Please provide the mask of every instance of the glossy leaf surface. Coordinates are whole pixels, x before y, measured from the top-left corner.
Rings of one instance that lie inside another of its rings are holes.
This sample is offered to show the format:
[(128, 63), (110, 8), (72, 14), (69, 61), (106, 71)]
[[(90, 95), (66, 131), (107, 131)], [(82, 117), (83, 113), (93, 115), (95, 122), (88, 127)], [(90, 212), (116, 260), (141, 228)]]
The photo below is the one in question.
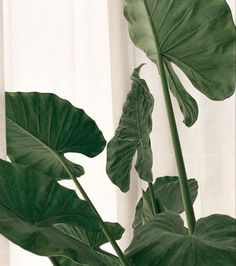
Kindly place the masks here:
[(187, 231), (180, 216), (170, 213), (163, 213), (158, 215), (135, 232), (134, 238), (126, 253), (130, 261), (132, 266), (152, 266), (156, 265), (161, 266), (173, 265), (180, 266), (194, 266), (198, 265), (205, 266), (223, 266), (234, 266), (236, 258), (235, 246), (236, 240), (235, 219), (225, 215), (212, 215), (198, 220), (195, 229), (193, 236), (189, 236)]
[[(153, 185), (155, 196), (157, 206), (161, 209), (160, 212), (167, 210), (176, 213), (180, 213), (184, 212), (184, 208), (181, 193), (179, 182), (179, 178), (176, 176), (167, 176), (163, 177), (158, 177)], [(148, 221), (153, 217), (151, 210), (150, 193), (148, 188), (143, 194), (143, 197), (139, 201), (136, 208), (135, 221), (134, 219), (133, 228), (135, 229), (146, 223)], [(193, 204), (198, 194), (198, 182), (194, 179), (189, 179), (188, 181), (192, 202)]]
[(53, 224), (64, 223), (80, 227), (85, 230), (97, 232), (101, 230), (99, 221), (92, 210), (86, 202), (78, 198), (75, 191), (60, 186), (56, 181), (51, 178), (33, 170), (33, 168), (10, 163), (0, 160), (0, 185), (1, 189), (0, 198), (0, 233), (16, 244), (25, 249), (39, 255), (44, 256), (61, 255), (66, 256), (79, 263), (98, 263), (105, 265), (103, 259), (91, 248), (78, 241), (64, 234), (55, 228)]
[(107, 149), (107, 168), (106, 166), (107, 173), (113, 183), (119, 187), (124, 192), (128, 191), (130, 186), (130, 174), (133, 158), (137, 151), (137, 157), (135, 167), (141, 179), (150, 182), (152, 181), (152, 153), (149, 135), (152, 129), (151, 113), (152, 113), (154, 102), (153, 97), (150, 92), (145, 81), (139, 77), (139, 72), (142, 65), (135, 69), (131, 78), (133, 82), (131, 90), (128, 95), (123, 108), (123, 112), (117, 129), (114, 136), (108, 144)]
[[(158, 65), (158, 49), (165, 60), (172, 62), (182, 69), (195, 87), (212, 100), (223, 100), (233, 94), (235, 89), (235, 28), (230, 9), (225, 0), (153, 0), (123, 0), (124, 12), (126, 18), (128, 22), (130, 36), (136, 46), (143, 50), (146, 54), (154, 63)], [(178, 80), (175, 77), (172, 82), (176, 84), (173, 86), (178, 92), (177, 99), (184, 114), (187, 126), (193, 124), (196, 119), (196, 108), (193, 109), (193, 101), (183, 89)], [(183, 101), (188, 109), (187, 112), (193, 112), (190, 116), (193, 120), (189, 122), (186, 111), (183, 108)], [(168, 76), (173, 73), (167, 73)]]
[(84, 172), (82, 167), (73, 163), (65, 158), (64, 154), (70, 152), (80, 153), (90, 157), (94, 157), (102, 151), (105, 145), (104, 137), (94, 121), (81, 109), (76, 108), (66, 101), (53, 94), (32, 92), (32, 93), (19, 93), (6, 93), (7, 138), (7, 147), (8, 155), (12, 161), (21, 164), (33, 166), (37, 170), (54, 177), (58, 180), (69, 178), (66, 168), (76, 177), (81, 176)]

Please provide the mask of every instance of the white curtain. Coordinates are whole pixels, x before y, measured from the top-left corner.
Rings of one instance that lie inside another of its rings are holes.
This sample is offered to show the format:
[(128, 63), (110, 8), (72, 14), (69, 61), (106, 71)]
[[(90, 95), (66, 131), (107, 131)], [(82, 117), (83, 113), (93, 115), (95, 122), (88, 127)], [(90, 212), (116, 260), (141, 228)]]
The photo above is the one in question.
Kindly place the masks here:
[[(129, 77), (134, 67), (143, 62), (149, 62), (140, 51), (135, 49), (129, 39), (126, 24), (123, 18), (120, 0), (20, 0), (4, 0), (4, 13), (5, 75), (5, 88), (9, 91), (30, 91), (53, 92), (69, 100), (75, 105), (84, 109), (95, 120), (107, 139), (111, 138), (118, 123), (124, 101), (130, 86)], [(223, 102), (212, 102), (196, 91), (182, 73), (178, 70), (185, 85), (198, 102), (200, 110), (199, 119), (195, 125), (189, 129), (182, 124), (182, 118), (174, 98), (173, 101), (189, 177), (198, 179), (200, 187), (198, 200), (195, 205), (197, 217), (204, 216), (213, 213), (226, 213), (234, 216), (235, 205), (234, 140), (234, 128), (235, 122), (233, 97)], [(120, 243), (124, 249), (128, 244), (132, 236), (131, 226), (134, 213), (134, 207), (140, 194), (142, 184), (137, 180), (135, 172), (133, 174), (131, 191), (126, 194), (119, 192), (111, 183), (105, 173), (105, 151), (94, 159), (89, 159), (83, 156), (68, 155), (74, 160), (84, 166), (86, 174), (81, 179), (82, 184), (104, 219), (112, 221), (118, 221), (128, 229)], [(153, 117), (152, 145), (154, 152), (154, 176), (173, 175), (177, 173), (171, 142), (159, 76), (155, 67), (150, 62), (142, 71), (142, 76), (147, 80), (156, 102)], [(0, 266), (44, 266), (51, 265), (48, 260), (29, 253), (10, 243), (9, 255), (7, 255), (7, 245), (4, 243), (5, 251), (0, 243)], [(3, 94), (1, 94), (0, 109), (1, 126), (0, 131), (1, 151), (4, 151), (4, 126), (3, 117), (4, 111)], [(3, 63), (2, 59), (0, 63), (1, 79), (3, 85)], [(229, 0), (230, 7), (234, 10), (234, 0)], [(74, 187), (70, 182), (65, 182), (67, 186)], [(1, 262), (4, 254), (6, 260)], [(4, 90), (2, 84), (0, 90)]]

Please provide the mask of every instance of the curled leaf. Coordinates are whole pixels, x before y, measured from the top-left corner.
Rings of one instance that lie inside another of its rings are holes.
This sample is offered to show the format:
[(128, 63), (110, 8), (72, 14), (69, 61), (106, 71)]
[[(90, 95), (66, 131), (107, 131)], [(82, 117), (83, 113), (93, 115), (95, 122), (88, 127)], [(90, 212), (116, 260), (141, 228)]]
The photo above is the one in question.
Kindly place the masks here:
[(152, 153), (149, 135), (152, 129), (152, 123), (151, 118), (154, 102), (153, 97), (150, 92), (145, 81), (139, 77), (139, 72), (142, 65), (135, 69), (131, 78), (133, 81), (131, 90), (128, 95), (123, 108), (123, 112), (117, 129), (114, 136), (108, 144), (107, 149), (107, 165), (106, 167), (107, 173), (112, 182), (120, 188), (123, 192), (127, 192), (129, 190), (130, 182), (130, 174), (133, 158), (137, 151), (137, 157), (135, 166), (140, 178), (148, 182), (152, 182)]

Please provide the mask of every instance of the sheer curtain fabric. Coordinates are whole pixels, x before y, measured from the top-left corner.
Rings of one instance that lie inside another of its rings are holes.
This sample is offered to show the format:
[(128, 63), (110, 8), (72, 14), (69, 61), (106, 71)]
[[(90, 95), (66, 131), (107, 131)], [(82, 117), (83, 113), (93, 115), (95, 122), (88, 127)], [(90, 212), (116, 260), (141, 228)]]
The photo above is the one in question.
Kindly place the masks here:
[[(4, 14), (5, 74), (5, 88), (9, 91), (29, 91), (52, 92), (70, 101), (76, 106), (85, 110), (97, 123), (107, 140), (111, 138), (118, 123), (126, 95), (130, 88), (129, 77), (134, 67), (144, 62), (148, 63), (143, 69), (141, 75), (146, 79), (151, 91), (155, 98), (155, 106), (153, 114), (153, 131), (151, 136), (154, 155), (154, 161), (153, 172), (155, 177), (166, 175), (176, 175), (177, 173), (160, 81), (156, 67), (149, 62), (141, 52), (135, 49), (128, 36), (127, 27), (122, 14), (122, 1), (118, 0), (49, 0), (4, 0)], [(173, 102), (189, 178), (196, 178), (199, 182), (199, 197), (195, 204), (195, 208), (197, 217), (204, 216), (214, 213), (224, 213), (235, 216), (235, 183), (234, 160), (235, 156), (234, 129), (235, 122), (234, 97), (222, 102), (212, 102), (194, 89), (189, 80), (177, 69), (185, 86), (198, 102), (200, 111), (199, 118), (195, 125), (189, 129), (182, 124), (182, 116), (174, 98)], [(132, 184), (130, 193), (123, 194), (114, 187), (106, 175), (105, 168), (106, 151), (92, 160), (81, 155), (67, 155), (84, 166), (86, 174), (80, 178), (82, 184), (96, 206), (104, 220), (119, 221), (127, 230), (120, 244), (123, 248), (127, 247), (132, 235), (131, 227), (136, 203), (141, 194), (141, 188), (145, 186), (137, 180), (136, 172), (132, 172)], [(10, 244), (8, 257), (6, 242), (0, 242), (0, 266), (47, 266), (51, 265), (48, 259), (39, 257), (29, 253), (14, 245)], [(1, 156), (5, 155), (5, 137), (3, 91), (3, 62), (1, 58), (0, 67), (0, 98), (0, 136)], [(228, 0), (229, 5), (234, 11), (234, 0)], [(65, 185), (73, 188), (73, 184), (66, 180)], [(4, 52), (1, 45), (1, 57)]]

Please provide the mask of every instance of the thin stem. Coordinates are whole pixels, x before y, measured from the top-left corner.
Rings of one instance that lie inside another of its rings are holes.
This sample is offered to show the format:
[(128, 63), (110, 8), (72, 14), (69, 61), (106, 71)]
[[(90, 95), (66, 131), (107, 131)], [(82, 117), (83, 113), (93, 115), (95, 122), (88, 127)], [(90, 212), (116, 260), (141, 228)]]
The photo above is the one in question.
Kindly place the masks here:
[(155, 196), (153, 185), (150, 181), (148, 184), (149, 190), (148, 188), (150, 197), (151, 200), (151, 204), (152, 210), (154, 217), (158, 212), (159, 214), (159, 211), (157, 207)]
[[(185, 211), (188, 225), (188, 230), (190, 235), (193, 234), (196, 222), (195, 217), (194, 211), (191, 199), (187, 176), (180, 142), (174, 114), (170, 96), (166, 77), (164, 68), (162, 55), (160, 51), (160, 48), (156, 32), (151, 19), (149, 19), (150, 25), (152, 30), (153, 36), (155, 36), (154, 40), (157, 53), (156, 57), (157, 61), (157, 64), (161, 78), (161, 79), (167, 112), (169, 123), (171, 134), (173, 144), (179, 177), (180, 184), (182, 197)], [(150, 16), (147, 6), (146, 0), (144, 0), (145, 8), (149, 18)]]
[(193, 206), (192, 204), (190, 192), (188, 184), (188, 180), (183, 156), (180, 142), (178, 132), (174, 115), (174, 113), (170, 96), (166, 77), (164, 69), (163, 61), (162, 56), (158, 50), (158, 61), (159, 71), (161, 78), (166, 107), (172, 139), (178, 171), (181, 190), (182, 197), (185, 211), (188, 225), (188, 230), (190, 235), (193, 234), (196, 222), (195, 217)]
[(84, 199), (88, 202), (90, 206), (99, 219), (101, 224), (102, 229), (107, 238), (118, 256), (121, 262), (124, 266), (130, 266), (130, 265), (127, 259), (118, 245), (111, 234), (105, 223), (98, 212), (88, 196), (79, 182), (71, 173), (69, 169), (64, 165), (67, 172), (72, 179), (78, 189), (82, 195)]

